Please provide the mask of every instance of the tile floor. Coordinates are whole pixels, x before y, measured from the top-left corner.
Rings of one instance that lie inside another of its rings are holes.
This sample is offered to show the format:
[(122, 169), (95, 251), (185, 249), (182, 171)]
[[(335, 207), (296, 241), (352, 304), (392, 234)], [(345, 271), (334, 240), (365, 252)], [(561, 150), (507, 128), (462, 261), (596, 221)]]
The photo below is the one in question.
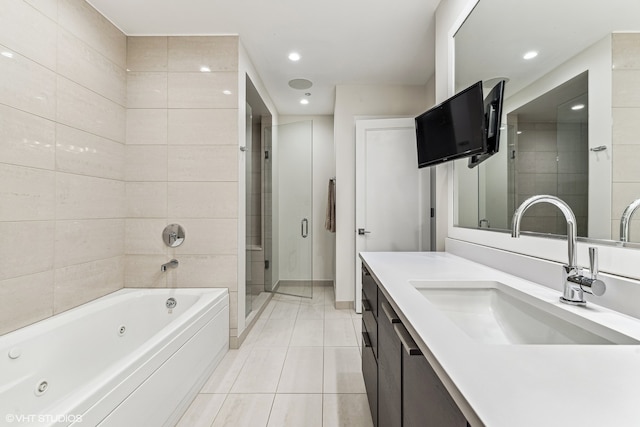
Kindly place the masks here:
[(229, 350), (176, 427), (232, 426), (305, 427), (368, 427), (372, 425), (361, 369), (361, 317), (352, 310), (338, 310), (334, 308), (333, 287), (315, 287), (312, 299), (275, 294), (239, 350)]

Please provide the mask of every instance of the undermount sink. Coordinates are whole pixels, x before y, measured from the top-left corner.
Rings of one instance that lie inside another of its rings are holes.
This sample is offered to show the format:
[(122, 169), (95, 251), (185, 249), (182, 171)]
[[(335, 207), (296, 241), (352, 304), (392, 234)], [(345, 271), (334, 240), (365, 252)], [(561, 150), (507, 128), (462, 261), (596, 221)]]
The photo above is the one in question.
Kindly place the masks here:
[(487, 344), (510, 344), (514, 345), (530, 344), (547, 345), (588, 344), (592, 345), (635, 344), (640, 343), (630, 337), (538, 298), (499, 282), (491, 281), (411, 281), (410, 283), (436, 308), (445, 315), (466, 334), (477, 341)]

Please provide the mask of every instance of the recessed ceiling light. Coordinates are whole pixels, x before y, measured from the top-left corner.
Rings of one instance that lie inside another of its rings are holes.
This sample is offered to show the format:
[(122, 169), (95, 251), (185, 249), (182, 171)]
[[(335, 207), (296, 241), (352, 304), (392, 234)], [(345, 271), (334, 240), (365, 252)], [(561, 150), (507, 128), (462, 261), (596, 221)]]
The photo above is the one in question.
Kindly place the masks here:
[(523, 133), (523, 131), (517, 131), (518, 136), (519, 135)]
[(200, 69), (201, 72), (211, 72), (211, 69), (207, 66), (201, 66)]
[(301, 57), (299, 53), (295, 52), (291, 52), (288, 56), (289, 60), (290, 60), (295, 62), (301, 59)]
[(585, 105), (583, 104), (577, 104), (573, 106), (570, 108), (573, 110), (580, 110), (585, 108)]
[(2, 54), (1, 55), (6, 57), (9, 58), (13, 58), (13, 54), (12, 52), (4, 51), (0, 53)]
[(525, 60), (529, 60), (535, 58), (538, 54), (538, 52), (536, 51), (529, 51), (523, 55), (523, 57)]
[(226, 95), (230, 95), (233, 93), (229, 90), (223, 90), (222, 93)]
[(309, 104), (309, 100), (307, 99), (301, 99), (300, 102), (300, 104), (305, 105)]

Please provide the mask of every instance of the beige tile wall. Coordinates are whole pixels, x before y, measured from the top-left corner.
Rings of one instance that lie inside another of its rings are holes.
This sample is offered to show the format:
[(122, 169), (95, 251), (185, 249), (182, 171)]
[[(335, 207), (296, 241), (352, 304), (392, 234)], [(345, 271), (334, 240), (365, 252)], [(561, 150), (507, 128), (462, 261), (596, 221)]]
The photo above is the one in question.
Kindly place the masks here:
[(0, 250), (0, 335), (123, 287), (126, 201), (124, 158), (125, 154), (126, 36), (82, 0), (2, 1), (0, 13), (0, 183), (0, 232), (6, 241)]
[[(126, 157), (124, 172), (126, 182), (125, 273), (125, 287), (229, 287), (231, 307), (230, 319), (231, 337), (237, 336), (238, 166), (238, 38), (233, 36), (213, 37), (129, 37), (127, 41), (127, 84)], [(171, 223), (179, 223), (186, 229), (186, 238), (183, 245), (174, 249), (167, 248), (160, 239), (163, 227)], [(180, 261), (179, 268), (162, 273), (159, 266), (174, 257)]]
[[(612, 238), (617, 241), (620, 235), (619, 228), (620, 218), (626, 206), (635, 199), (640, 198), (640, 123), (640, 58), (640, 33), (613, 33), (612, 38), (612, 60), (613, 64), (612, 79), (613, 134), (612, 167), (613, 172), (612, 203)], [(640, 216), (637, 212), (630, 226), (631, 241), (640, 243)]]

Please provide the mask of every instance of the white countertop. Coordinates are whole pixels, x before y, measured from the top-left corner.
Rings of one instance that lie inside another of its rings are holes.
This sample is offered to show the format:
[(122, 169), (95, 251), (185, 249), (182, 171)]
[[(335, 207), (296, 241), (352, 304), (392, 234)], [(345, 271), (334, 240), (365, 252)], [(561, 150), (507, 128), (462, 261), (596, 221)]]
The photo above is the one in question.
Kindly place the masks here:
[(497, 281), (537, 297), (640, 340), (640, 320), (590, 303), (585, 307), (574, 307), (558, 302), (559, 292), (451, 254), (438, 252), (403, 253), (399, 252), (362, 252), (361, 257), (379, 283), (405, 325), (436, 370), (472, 426), (503, 427), (527, 427), (580, 426), (607, 427), (640, 426), (640, 345), (506, 345), (484, 344), (470, 338), (442, 313), (431, 305), (409, 282), (413, 280), (488, 280)]

